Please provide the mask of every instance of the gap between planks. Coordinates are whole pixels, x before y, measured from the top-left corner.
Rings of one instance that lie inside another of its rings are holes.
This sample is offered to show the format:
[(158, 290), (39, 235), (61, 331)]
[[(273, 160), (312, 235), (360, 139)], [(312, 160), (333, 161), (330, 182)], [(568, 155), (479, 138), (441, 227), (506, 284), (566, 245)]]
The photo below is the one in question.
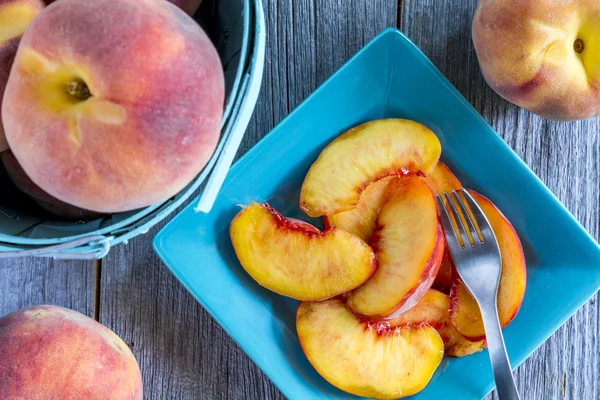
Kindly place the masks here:
[(397, 9), (397, 16), (396, 27), (401, 30), (402, 30), (402, 25), (403, 5), (403, 0), (398, 0)]
[(102, 261), (102, 259), (95, 260), (94, 267), (95, 265), (95, 276), (94, 280), (95, 284), (94, 289), (94, 314), (93, 316), (96, 321), (100, 322), (100, 306), (101, 288), (102, 266)]

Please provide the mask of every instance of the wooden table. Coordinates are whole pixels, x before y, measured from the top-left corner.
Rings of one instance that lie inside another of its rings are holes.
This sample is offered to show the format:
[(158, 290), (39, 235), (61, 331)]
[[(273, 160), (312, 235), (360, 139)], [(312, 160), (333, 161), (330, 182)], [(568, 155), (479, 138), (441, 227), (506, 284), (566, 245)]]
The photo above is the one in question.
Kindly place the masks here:
[[(268, 27), (266, 66), (261, 95), (240, 153), (244, 153), (376, 34), (386, 27), (397, 26), (408, 35), (517, 152), (597, 240), (600, 234), (600, 123), (598, 119), (572, 123), (557, 123), (544, 120), (504, 101), (487, 86), (481, 76), (470, 36), (470, 24), (477, 0), (388, 0), (264, 0)], [(71, 308), (93, 317), (116, 332), (132, 347), (143, 371), (146, 399), (278, 399), (283, 397), (273, 385), (161, 264), (151, 249), (151, 240), (164, 223), (127, 244), (114, 248), (104, 260), (95, 262), (69, 262), (30, 258), (0, 262), (0, 316), (34, 304), (55, 304)], [(518, 385), (525, 399), (566, 399), (587, 400), (600, 398), (599, 320), (600, 310), (595, 296), (517, 370)]]

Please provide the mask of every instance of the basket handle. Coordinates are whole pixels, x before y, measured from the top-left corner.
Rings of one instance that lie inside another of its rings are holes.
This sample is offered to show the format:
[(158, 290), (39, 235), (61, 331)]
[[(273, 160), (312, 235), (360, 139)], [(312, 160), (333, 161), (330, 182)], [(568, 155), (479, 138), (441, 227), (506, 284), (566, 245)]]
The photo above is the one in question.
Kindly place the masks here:
[(195, 208), (196, 212), (208, 213), (212, 208), (241, 143), (253, 113), (260, 91), (265, 62), (266, 42), (266, 36), (264, 11), (259, 1), (256, 8), (256, 19), (258, 22), (255, 29), (258, 37), (255, 41), (254, 45), (252, 61), (252, 74), (247, 71), (241, 92), (241, 104), (236, 115), (230, 117), (235, 119), (231, 134), (226, 140), (225, 146), (217, 161), (206, 185), (202, 193)]
[[(102, 235), (92, 235), (73, 240), (65, 243), (25, 250), (12, 251), (4, 252), (0, 252), (0, 259), (5, 258), (12, 258), (32, 256), (38, 256), (52, 257), (55, 259), (82, 260), (90, 260), (104, 258), (110, 249), (110, 239)], [(58, 253), (58, 252), (75, 248), (86, 245), (95, 247), (100, 246), (89, 252), (84, 252), (78, 253), (74, 252), (66, 253)]]

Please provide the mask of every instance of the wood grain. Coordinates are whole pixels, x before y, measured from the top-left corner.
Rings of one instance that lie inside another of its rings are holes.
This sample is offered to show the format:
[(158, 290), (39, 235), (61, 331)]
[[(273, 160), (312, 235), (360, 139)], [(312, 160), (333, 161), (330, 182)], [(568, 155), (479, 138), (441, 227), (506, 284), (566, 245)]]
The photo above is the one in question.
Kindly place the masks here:
[[(401, 24), (402, 29), (421, 49), (502, 136), (505, 140), (546, 184), (598, 241), (600, 234), (600, 119), (569, 123), (551, 122), (535, 116), (503, 100), (488, 87), (482, 78), (471, 39), (470, 27), (477, 0), (452, 1), (448, 0), (404, 0)], [(517, 370), (517, 383), (525, 399), (600, 399), (600, 387), (597, 378), (600, 374), (600, 360), (598, 356), (599, 310), (596, 296), (561, 328)]]
[[(142, 369), (147, 399), (279, 399), (283, 397), (275, 387), (171, 275), (153, 254), (150, 241), (163, 224), (145, 235), (137, 238), (127, 245), (114, 248), (102, 264), (102, 282), (100, 302), (100, 321), (130, 343)], [(261, 95), (240, 152), (244, 153), (269, 131), (319, 85), (377, 33), (386, 27), (396, 26), (397, 6), (396, 0), (268, 0), (264, 2), (267, 21), (267, 43), (266, 66)]]
[(48, 304), (61, 306), (73, 309), (90, 317), (94, 317), (94, 286), (95, 272), (94, 263), (90, 261), (57, 261), (39, 258), (23, 258), (10, 260), (4, 259), (0, 260), (0, 317), (23, 308), (35, 305)]

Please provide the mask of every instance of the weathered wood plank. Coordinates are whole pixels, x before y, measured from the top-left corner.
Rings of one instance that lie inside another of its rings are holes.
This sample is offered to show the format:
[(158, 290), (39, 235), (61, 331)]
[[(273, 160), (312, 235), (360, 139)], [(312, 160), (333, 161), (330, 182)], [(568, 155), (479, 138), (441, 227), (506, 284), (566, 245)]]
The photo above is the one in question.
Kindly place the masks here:
[[(151, 248), (151, 238), (158, 231), (157, 227), (144, 236), (134, 239), (129, 245), (116, 247), (103, 262), (100, 310), (100, 321), (112, 329), (133, 347), (142, 369), (147, 399), (219, 399), (223, 398), (244, 399), (267, 399), (282, 398), (281, 394), (224, 332), (167, 271), (153, 254)], [(240, 152), (245, 152), (252, 146), (381, 29), (396, 25), (397, 0), (265, 0), (268, 43), (263, 87), (256, 110)]]
[[(598, 119), (572, 123), (557, 123), (541, 119), (501, 99), (485, 83), (480, 72), (471, 40), (470, 27), (477, 0), (452, 1), (444, 0), (404, 0), (401, 25), (403, 30), (424, 52), (516, 151), (597, 240), (600, 236), (599, 227), (600, 213), (600, 123)], [(517, 383), (523, 394), (523, 399), (591, 399), (600, 398), (600, 389), (596, 377), (600, 375), (600, 363), (597, 350), (599, 329), (598, 322), (599, 310), (597, 297), (587, 304), (517, 371)]]
[(12, 260), (0, 259), (0, 317), (23, 308), (35, 305), (44, 304), (58, 305), (76, 310), (90, 317), (94, 316), (95, 267), (93, 261), (58, 261), (36, 258), (25, 258)]

